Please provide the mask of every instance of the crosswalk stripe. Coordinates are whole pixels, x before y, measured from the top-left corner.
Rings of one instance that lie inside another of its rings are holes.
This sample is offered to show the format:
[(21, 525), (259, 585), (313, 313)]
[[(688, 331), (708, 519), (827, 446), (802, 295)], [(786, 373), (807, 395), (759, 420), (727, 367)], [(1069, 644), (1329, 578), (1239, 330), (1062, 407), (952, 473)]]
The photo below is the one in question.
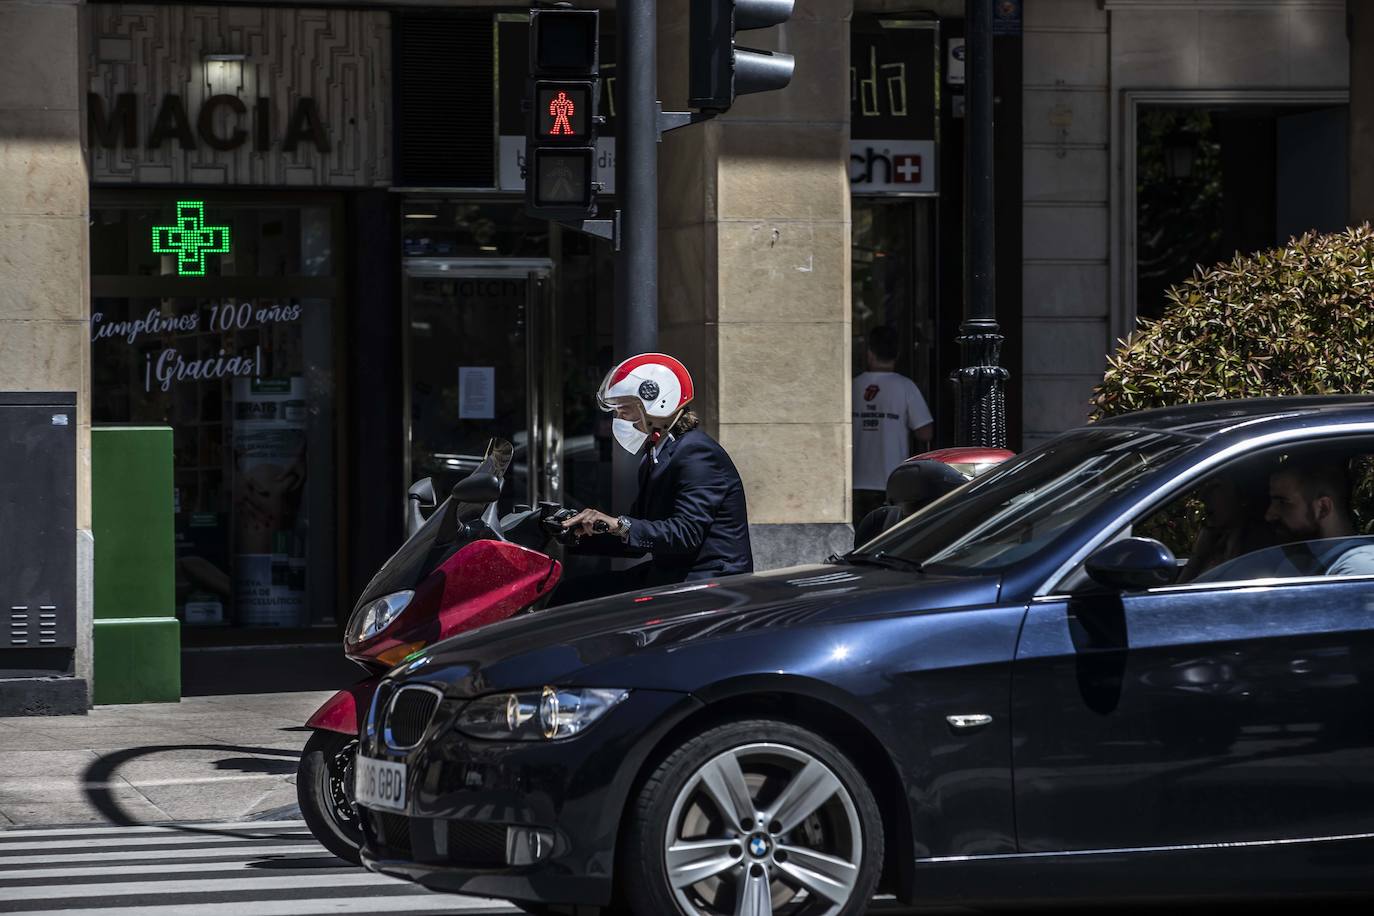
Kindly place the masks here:
[[(145, 860), (154, 854), (160, 859), (177, 859), (279, 855), (304, 852), (318, 852), (321, 847), (313, 842), (307, 845), (242, 844), (229, 847), (178, 849), (160, 851), (155, 853), (147, 850), (138, 850), (121, 852), (85, 853), (61, 856), (62, 860), (68, 862), (107, 862)], [(52, 863), (55, 857), (50, 853), (44, 854), (0, 857), (0, 870), (13, 866)]]
[(164, 832), (174, 833), (188, 829), (211, 830), (255, 831), (286, 827), (304, 829), (304, 821), (296, 820), (220, 822), (202, 823), (189, 822), (172, 825), (149, 824), (122, 826), (93, 825), (46, 828), (0, 829), (0, 847), (12, 839), (46, 836), (112, 836)]
[[(512, 907), (494, 901), (435, 894), (431, 897), (406, 896), (288, 900), (282, 901), (243, 901), (220, 903), (197, 902), (190, 906), (184, 903), (61, 910), (61, 916), (182, 916), (191, 911), (197, 916), (322, 916), (339, 913), (417, 913), (424, 912), (473, 913), (518, 913)], [(53, 910), (23, 910), (10, 912), (8, 916), (54, 916)]]
[[(209, 833), (171, 833), (153, 836), (132, 837), (118, 840), (119, 847), (150, 846), (181, 846), (212, 843), (229, 844), (242, 844), (267, 841), (280, 837), (284, 841), (304, 841), (312, 838), (308, 831), (298, 832), (249, 836), (218, 835)], [(111, 838), (98, 837), (86, 839), (75, 838), (56, 840), (32, 841), (9, 844), (0, 844), (0, 861), (13, 851), (34, 850), (73, 849), (110, 846)]]
[(356, 873), (323, 875), (260, 875), (223, 879), (176, 879), (160, 881), (119, 882), (95, 884), (5, 888), (2, 898), (9, 903), (23, 901), (140, 895), (233, 892), (249, 892), (316, 887), (343, 887), (404, 888), (420, 895), (430, 895), (430, 891), (400, 879), (360, 871)]
[[(261, 866), (250, 860), (165, 863), (141, 865), (132, 865), (122, 862), (98, 864), (81, 867), (56, 867), (0, 871), (0, 888), (21, 881), (61, 878), (80, 878), (97, 876), (120, 877), (136, 875), (246, 871), (261, 872)], [(299, 860), (303, 866), (324, 872), (326, 867), (303, 864), (327, 859), (336, 862), (338, 869), (354, 869), (358, 867), (337, 859), (322, 849), (317, 849), (319, 855)]]
[(400, 878), (364, 871), (332, 856), (312, 839), (302, 820), (214, 825), (140, 825), (134, 828), (70, 827), (16, 831), (0, 843), (0, 914), (7, 916), (262, 916), (327, 916), (331, 914), (445, 914), (508, 916), (519, 911), (503, 901), (433, 892)]

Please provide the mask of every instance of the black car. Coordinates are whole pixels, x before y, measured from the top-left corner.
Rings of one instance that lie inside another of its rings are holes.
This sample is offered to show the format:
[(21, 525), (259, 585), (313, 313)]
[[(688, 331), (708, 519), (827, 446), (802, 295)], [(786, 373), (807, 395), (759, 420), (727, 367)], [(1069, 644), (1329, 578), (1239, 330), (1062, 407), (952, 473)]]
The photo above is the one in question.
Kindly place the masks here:
[[(1374, 591), (1369, 537), (1332, 534), (1330, 508), (1342, 503), (1365, 525), (1374, 442), (1374, 398), (1322, 397), (1208, 403), (1112, 418), (1062, 435), (975, 479), (854, 552), (829, 563), (648, 591), (517, 618), (446, 642), (388, 675), (365, 726), (358, 764), (392, 789), (362, 796), (366, 866), (438, 889), (515, 900), (535, 913), (574, 903), (642, 914), (855, 914), (881, 892), (919, 904), (1364, 893), (1374, 888)], [(1348, 476), (1345, 492), (1312, 497), (1323, 537), (1274, 536), (1269, 474), (1320, 463)], [(1249, 517), (1222, 513), (1215, 491), (1260, 487)]]

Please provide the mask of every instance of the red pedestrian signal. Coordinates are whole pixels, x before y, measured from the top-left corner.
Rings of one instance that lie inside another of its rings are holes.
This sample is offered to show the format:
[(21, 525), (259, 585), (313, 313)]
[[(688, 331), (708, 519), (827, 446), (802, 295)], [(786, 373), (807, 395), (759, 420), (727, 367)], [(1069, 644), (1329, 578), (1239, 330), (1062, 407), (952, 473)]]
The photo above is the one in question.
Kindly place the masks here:
[(565, 91), (559, 91), (554, 100), (550, 103), (549, 110), (550, 114), (556, 117), (550, 133), (556, 135), (561, 134), (572, 134), (573, 132), (568, 120), (569, 116), (575, 113), (575, 104), (569, 100)]
[(575, 143), (585, 143), (589, 134), (589, 114), (592, 85), (588, 83), (552, 83), (538, 82), (534, 101), (538, 135), (547, 140), (555, 139)]

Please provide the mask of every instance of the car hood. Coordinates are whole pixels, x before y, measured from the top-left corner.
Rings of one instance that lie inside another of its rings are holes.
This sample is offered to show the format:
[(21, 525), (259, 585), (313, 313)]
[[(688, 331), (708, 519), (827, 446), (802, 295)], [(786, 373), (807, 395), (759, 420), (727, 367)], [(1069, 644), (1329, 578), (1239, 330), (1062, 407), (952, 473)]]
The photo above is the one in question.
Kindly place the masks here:
[(474, 696), (493, 691), (539, 687), (545, 684), (594, 686), (613, 670), (619, 686), (661, 689), (693, 689), (680, 661), (729, 641), (755, 639), (775, 644), (781, 630), (792, 636), (802, 629), (895, 614), (910, 615), (994, 603), (998, 595), (998, 577), (944, 577), (876, 567), (829, 564), (797, 567), (648, 590), (528, 614), (442, 641), (392, 675), (441, 685), (453, 696)]

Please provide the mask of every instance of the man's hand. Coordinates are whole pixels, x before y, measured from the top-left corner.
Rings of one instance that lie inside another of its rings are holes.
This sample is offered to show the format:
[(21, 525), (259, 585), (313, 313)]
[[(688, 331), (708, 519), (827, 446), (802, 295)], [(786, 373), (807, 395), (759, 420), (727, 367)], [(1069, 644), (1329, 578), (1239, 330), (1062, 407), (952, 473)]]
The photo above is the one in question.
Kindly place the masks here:
[(610, 533), (616, 531), (619, 526), (619, 518), (613, 517), (594, 509), (584, 509), (563, 523), (564, 530), (577, 529), (579, 536)]

